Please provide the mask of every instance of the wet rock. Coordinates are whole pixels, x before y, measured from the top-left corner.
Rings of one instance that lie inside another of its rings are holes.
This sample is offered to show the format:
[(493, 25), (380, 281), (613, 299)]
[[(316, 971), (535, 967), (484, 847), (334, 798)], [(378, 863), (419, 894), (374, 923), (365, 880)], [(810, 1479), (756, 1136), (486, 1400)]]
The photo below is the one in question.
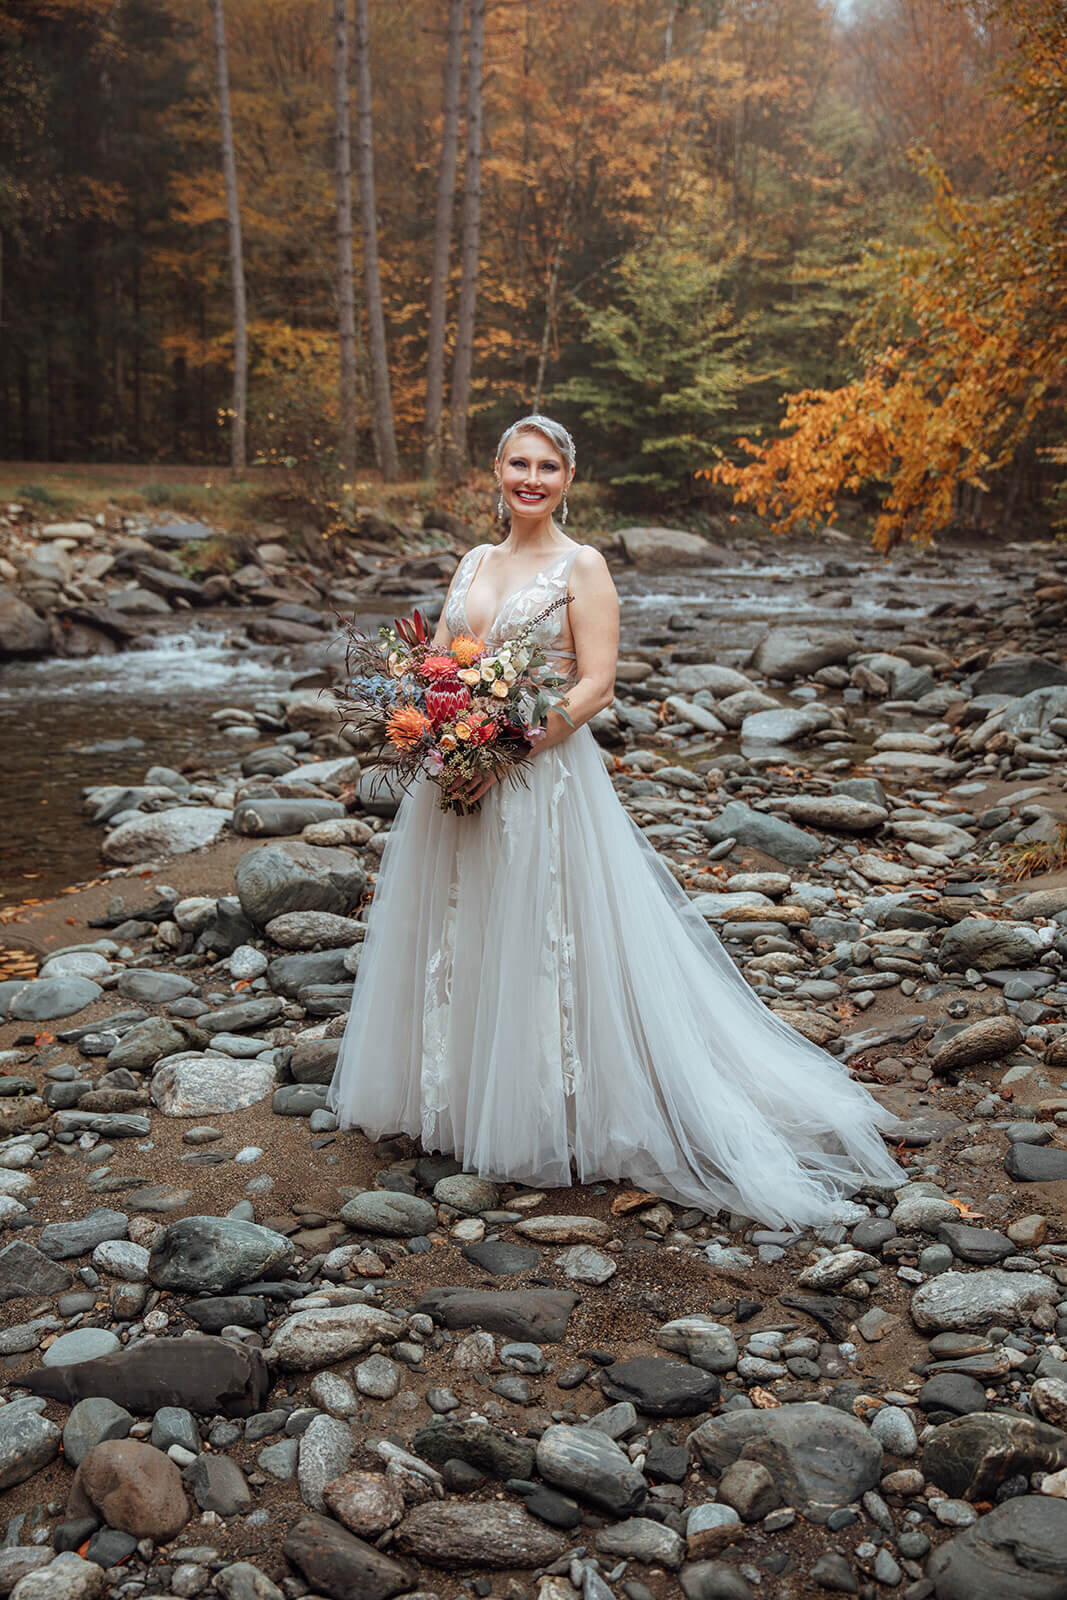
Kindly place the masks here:
[(8, 1488), (25, 1480), (52, 1461), (58, 1452), (61, 1436), (59, 1428), (52, 1422), (27, 1407), (15, 1403), (0, 1408), (0, 1490)]
[(274, 1089), (276, 1074), (273, 1064), (257, 1060), (237, 1060), (228, 1056), (205, 1054), (166, 1060), (156, 1071), (151, 1081), (151, 1094), (153, 1101), (165, 1115), (175, 1117), (208, 1116), (242, 1110), (264, 1099)]
[(235, 880), (242, 909), (252, 922), (262, 927), (282, 914), (301, 911), (323, 911), (344, 916), (360, 902), (366, 886), (366, 875), (358, 861), (345, 850), (316, 847), (298, 841), (286, 842), (248, 851), (236, 867)]
[(403, 1566), (327, 1518), (319, 1515), (307, 1515), (296, 1521), (282, 1545), (285, 1557), (304, 1577), (313, 1591), (332, 1600), (385, 1600), (411, 1587), (411, 1577)]
[(67, 1501), (66, 1514), (70, 1519), (96, 1514), (112, 1528), (163, 1543), (173, 1538), (188, 1521), (192, 1511), (183, 1488), (180, 1471), (167, 1455), (148, 1444), (132, 1439), (104, 1441), (89, 1451), (76, 1470)]
[(400, 1488), (383, 1474), (353, 1470), (343, 1474), (324, 1486), (323, 1499), (326, 1509), (351, 1532), (364, 1538), (372, 1539), (399, 1522), (405, 1513), (405, 1503)]
[(422, 1198), (400, 1192), (380, 1190), (366, 1192), (352, 1198), (343, 1205), (339, 1213), (341, 1221), (352, 1230), (397, 1237), (413, 1237), (427, 1234), (436, 1226), (437, 1218), (433, 1205)]
[(772, 1410), (725, 1413), (704, 1423), (689, 1436), (689, 1447), (710, 1470), (721, 1471), (740, 1457), (762, 1463), (769, 1471), (784, 1502), (793, 1506), (811, 1522), (824, 1523), (835, 1508), (850, 1504), (879, 1482), (883, 1456), (881, 1445), (857, 1418), (829, 1406), (813, 1403), (787, 1404)]
[(921, 1467), (927, 1481), (936, 1484), (952, 1497), (974, 1501), (993, 1500), (1000, 1485), (1009, 1479), (1039, 1471), (1054, 1473), (1067, 1465), (1067, 1437), (1059, 1429), (1026, 1416), (995, 1412), (986, 1412), (954, 1418), (934, 1429), (923, 1445)]
[(289, 1314), (275, 1329), (269, 1347), (270, 1353), (279, 1366), (287, 1370), (310, 1370), (327, 1366), (356, 1354), (362, 1354), (380, 1341), (392, 1342), (402, 1335), (404, 1324), (389, 1312), (376, 1307), (356, 1304), (306, 1309)]
[(112, 830), (101, 845), (102, 858), (110, 864), (130, 865), (149, 860), (172, 858), (199, 849), (216, 841), (230, 822), (230, 812), (210, 806), (178, 806), (167, 810), (135, 816)]
[(648, 1492), (644, 1476), (633, 1467), (628, 1456), (603, 1432), (590, 1427), (554, 1425), (547, 1428), (536, 1445), (537, 1472), (549, 1483), (613, 1515), (624, 1516), (640, 1509)]
[(415, 1436), (412, 1447), (416, 1455), (440, 1468), (449, 1459), (461, 1460), (492, 1476), (505, 1480), (509, 1478), (530, 1479), (534, 1467), (535, 1451), (532, 1441), (518, 1438), (493, 1424), (472, 1418), (464, 1421), (438, 1421), (420, 1430)]
[(1007, 1500), (935, 1551), (926, 1568), (933, 1582), (936, 1600), (975, 1600), (975, 1596), (995, 1596), (997, 1600), (1062, 1600), (1067, 1590), (1067, 1502), (1037, 1495), (1025, 1495)]
[(425, 1312), (448, 1328), (481, 1327), (510, 1339), (541, 1344), (558, 1342), (564, 1338), (569, 1318), (579, 1298), (568, 1292), (550, 1290), (504, 1291), (450, 1288), (431, 1289), (419, 1299), (415, 1310)]
[(339, 801), (309, 798), (278, 798), (270, 796), (255, 796), (240, 801), (234, 809), (232, 817), (233, 832), (243, 836), (290, 836), (300, 834), (307, 824), (345, 818), (345, 807)]
[(1059, 1296), (1056, 1285), (1041, 1274), (991, 1268), (977, 1273), (947, 1272), (921, 1285), (911, 1300), (911, 1316), (920, 1330), (963, 1330), (983, 1327), (993, 1322), (1006, 1322), (1012, 1326), (1024, 1321), (1040, 1306), (1054, 1303)]
[(271, 1383), (261, 1351), (227, 1340), (191, 1334), (178, 1339), (147, 1339), (127, 1346), (112, 1355), (65, 1367), (36, 1369), (21, 1376), (19, 1382), (33, 1393), (72, 1404), (90, 1396), (105, 1395), (136, 1414), (154, 1414), (162, 1405), (184, 1406), (201, 1415), (247, 1416), (260, 1411)]
[(51, 648), (51, 631), (47, 620), (40, 615), (8, 586), (0, 584), (0, 657), (45, 655)]
[(653, 1416), (679, 1416), (694, 1415), (707, 1409), (719, 1397), (720, 1385), (714, 1374), (690, 1364), (659, 1357), (640, 1357), (613, 1364), (601, 1373), (601, 1387), (606, 1397), (615, 1401), (629, 1401), (640, 1411)]
[(469, 1568), (474, 1551), (478, 1567), (493, 1570), (544, 1566), (558, 1559), (567, 1548), (567, 1541), (517, 1504), (485, 1503), (428, 1502), (411, 1510), (397, 1530), (398, 1549), (432, 1566)]

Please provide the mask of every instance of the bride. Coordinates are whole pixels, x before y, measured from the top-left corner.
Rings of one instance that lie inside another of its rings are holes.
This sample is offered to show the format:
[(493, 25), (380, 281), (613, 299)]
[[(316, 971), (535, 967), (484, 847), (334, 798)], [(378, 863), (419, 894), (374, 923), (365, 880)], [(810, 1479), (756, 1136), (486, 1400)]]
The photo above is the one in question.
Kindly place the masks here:
[(473, 635), (492, 648), (518, 633), (561, 595), (571, 599), (537, 624), (536, 636), (566, 679), (566, 717), (554, 710), (521, 783), (482, 782), (468, 791), (481, 810), (464, 816), (439, 811), (434, 783), (421, 777), (402, 801), (386, 843), (349, 1016), (326, 1101), (343, 1128), (357, 1126), (374, 1139), (403, 1130), (428, 1150), (453, 1153), (467, 1171), (539, 1187), (622, 1180), (712, 1214), (723, 1206), (772, 1227), (831, 1221), (843, 1199), (865, 1184), (897, 1186), (904, 1178), (879, 1135), (896, 1121), (838, 1063), (762, 1005), (617, 797), (588, 721), (614, 698), (619, 602), (604, 556), (563, 534), (576, 447), (565, 427), (539, 414), (513, 423), (500, 440), (495, 466), (507, 538), (466, 552), (452, 578), (433, 644), (446, 649), (457, 635)]

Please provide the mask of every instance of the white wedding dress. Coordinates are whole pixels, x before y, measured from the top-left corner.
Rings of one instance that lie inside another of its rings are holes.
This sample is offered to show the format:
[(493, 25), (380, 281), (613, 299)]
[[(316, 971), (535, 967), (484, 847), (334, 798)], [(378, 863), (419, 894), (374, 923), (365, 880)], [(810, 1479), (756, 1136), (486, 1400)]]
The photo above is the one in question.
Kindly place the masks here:
[[(488, 791), (477, 814), (461, 817), (438, 810), (436, 785), (421, 777), (402, 801), (385, 846), (348, 1021), (326, 1102), (343, 1128), (358, 1127), (374, 1139), (403, 1130), (430, 1151), (453, 1153), (467, 1171), (538, 1187), (621, 1180), (712, 1213), (724, 1206), (772, 1227), (832, 1220), (842, 1200), (865, 1183), (896, 1186), (905, 1180), (879, 1135), (896, 1121), (830, 1056), (762, 1005), (618, 799), (588, 725), (531, 761), (526, 783), (500, 783)], [(485, 640), (491, 647), (516, 634), (566, 588), (575, 551), (567, 551), (504, 601)], [(450, 635), (469, 632), (464, 599), (485, 545), (464, 555), (447, 605)], [(560, 634), (562, 607), (537, 627), (546, 647)], [(574, 668), (556, 647), (559, 671)]]

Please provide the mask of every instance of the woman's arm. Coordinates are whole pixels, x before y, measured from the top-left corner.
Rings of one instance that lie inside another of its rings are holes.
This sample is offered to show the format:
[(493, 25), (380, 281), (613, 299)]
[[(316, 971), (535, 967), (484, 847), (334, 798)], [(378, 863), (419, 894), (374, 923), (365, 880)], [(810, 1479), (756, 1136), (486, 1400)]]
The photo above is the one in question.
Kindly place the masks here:
[(534, 744), (534, 755), (558, 745), (592, 717), (613, 702), (619, 638), (619, 605), (617, 591), (603, 555), (591, 546), (585, 546), (576, 557), (572, 567), (569, 589), (573, 597), (567, 609), (576, 655), (576, 681), (564, 698), (570, 721), (558, 712), (549, 712), (545, 735)]

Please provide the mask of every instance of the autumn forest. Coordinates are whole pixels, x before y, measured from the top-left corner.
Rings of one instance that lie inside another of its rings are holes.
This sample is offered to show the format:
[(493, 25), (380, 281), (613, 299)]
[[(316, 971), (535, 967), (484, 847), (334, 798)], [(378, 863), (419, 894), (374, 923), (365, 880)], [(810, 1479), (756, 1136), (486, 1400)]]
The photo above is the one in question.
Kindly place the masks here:
[(582, 464), (609, 495), (668, 508), (745, 506), (782, 528), (804, 527), (859, 503), (883, 547), (955, 525), (989, 526), (1010, 513), (1053, 527), (1063, 515), (1067, 178), (1067, 19), (1052, 0), (505, 0), (6, 0), (0, 15), (0, 458), (284, 464), (342, 489), (361, 474), (455, 481), (488, 459), (501, 426), (525, 409), (551, 409), (579, 436)]

